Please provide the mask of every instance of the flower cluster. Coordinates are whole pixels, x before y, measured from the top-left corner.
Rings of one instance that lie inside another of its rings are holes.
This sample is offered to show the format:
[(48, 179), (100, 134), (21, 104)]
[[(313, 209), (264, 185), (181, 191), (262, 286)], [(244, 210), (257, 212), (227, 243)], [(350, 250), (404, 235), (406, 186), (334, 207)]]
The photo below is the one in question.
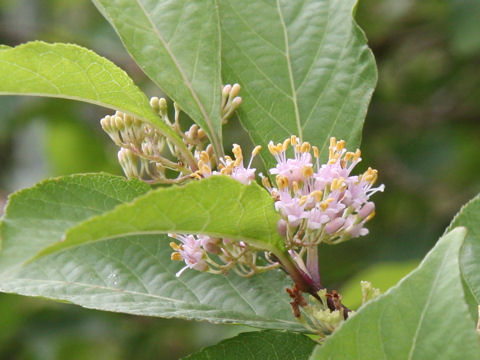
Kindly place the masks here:
[[(327, 164), (320, 164), (320, 153), (318, 148), (291, 136), (282, 143), (276, 145), (271, 142), (267, 147), (278, 163), (269, 172), (275, 179), (273, 187), (267, 177), (262, 177), (262, 182), (275, 200), (275, 208), (281, 215), (277, 230), (285, 237), (286, 246), (297, 266), (308, 279), (319, 288), (321, 287), (318, 272), (317, 246), (322, 242), (334, 244), (369, 233), (364, 224), (375, 215), (375, 204), (369, 200), (371, 195), (384, 189), (384, 185), (374, 186), (377, 179), (377, 171), (369, 168), (362, 175), (351, 175), (352, 170), (361, 160), (360, 149), (349, 153), (345, 148), (345, 142), (331, 137)], [(179, 135), (187, 152), (182, 152), (179, 146), (153, 126), (130, 115), (120, 112), (105, 117), (100, 121), (103, 128), (120, 148), (118, 155), (120, 163), (127, 177), (136, 177), (151, 183), (179, 183), (192, 179), (201, 179), (216, 175), (227, 175), (246, 185), (255, 180), (256, 168), (252, 168), (252, 160), (260, 152), (261, 146), (255, 147), (246, 166), (240, 145), (233, 144), (233, 157), (216, 155), (204, 131), (195, 124), (183, 133), (179, 120), (180, 110), (176, 103), (173, 123), (169, 118), (166, 99), (151, 98), (150, 104), (168, 126)], [(170, 234), (181, 243), (172, 243), (172, 259), (185, 261), (186, 265), (179, 274), (188, 268), (215, 273), (227, 273), (231, 268), (245, 277), (279, 266), (276, 262), (267, 261), (261, 266), (257, 265), (257, 249), (245, 243), (199, 235), (187, 235)], [(224, 124), (241, 103), (239, 84), (223, 86), (222, 95), (222, 120)], [(167, 172), (177, 174), (175, 178), (167, 177)]]
[[(275, 145), (271, 142), (268, 147), (277, 161), (277, 165), (269, 171), (275, 177), (276, 187), (272, 187), (266, 176), (262, 179), (265, 186), (276, 200), (275, 207), (282, 217), (278, 225), (279, 232), (286, 237), (287, 248), (310, 247), (315, 246), (322, 242), (334, 244), (356, 237), (368, 234), (368, 229), (364, 228), (365, 223), (375, 215), (375, 204), (368, 199), (376, 192), (384, 190), (384, 185), (374, 187), (377, 177), (377, 170), (369, 168), (362, 175), (351, 175), (352, 170), (361, 160), (361, 153), (358, 149), (354, 152), (348, 152), (345, 148), (345, 141), (338, 141), (334, 138), (330, 139), (328, 163), (320, 165), (318, 148), (306, 142), (301, 143), (297, 137), (293, 136), (283, 142)], [(291, 146), (294, 156), (290, 159), (286, 154)]]
[[(171, 260), (184, 261), (185, 265), (177, 274), (179, 276), (188, 269), (217, 274), (225, 274), (231, 271), (246, 277), (283, 266), (295, 280), (295, 287), (287, 290), (292, 300), (291, 304), (294, 315), (308, 329), (319, 334), (322, 338), (332, 332), (348, 315), (349, 311), (341, 302), (341, 296), (336, 291), (328, 292), (321, 284), (318, 263), (318, 247), (320, 243), (335, 244), (369, 233), (365, 225), (375, 214), (375, 204), (369, 199), (373, 194), (384, 189), (384, 185), (375, 186), (378, 172), (370, 167), (360, 175), (352, 175), (353, 168), (361, 161), (361, 153), (358, 149), (354, 152), (347, 151), (343, 140), (330, 139), (327, 163), (321, 164), (319, 148), (292, 136), (280, 144), (269, 143), (268, 149), (275, 158), (277, 164), (268, 171), (274, 182), (260, 174), (264, 186), (274, 199), (274, 205), (281, 217), (277, 224), (278, 232), (285, 238), (285, 244), (291, 259), (284, 258), (281, 264), (268, 253), (263, 256), (259, 255), (263, 250), (242, 241), (237, 242), (230, 239), (190, 234), (167, 234), (177, 241), (169, 243), (172, 249)], [(174, 103), (174, 122), (169, 120), (166, 99), (152, 98), (150, 103), (152, 107), (177, 136), (172, 138), (152, 125), (120, 111), (105, 117), (100, 121), (103, 128), (120, 148), (118, 155), (119, 161), (127, 177), (135, 177), (150, 183), (178, 183), (220, 175), (226, 175), (244, 184), (248, 184), (256, 180), (256, 170), (251, 163), (261, 150), (260, 145), (254, 148), (246, 165), (241, 147), (234, 143), (231, 157), (216, 153), (204, 130), (194, 124), (184, 133), (179, 120), (180, 108)], [(222, 123), (226, 123), (241, 103), (239, 84), (224, 86), (222, 92)], [(378, 291), (364, 284), (364, 299), (378, 296)], [(301, 292), (309, 292), (312, 297), (306, 300)]]
[[(212, 147), (209, 143), (205, 131), (195, 124), (190, 127), (187, 131), (183, 131), (180, 122), (181, 108), (174, 102), (174, 120), (170, 120), (168, 113), (167, 101), (163, 98), (153, 97), (150, 101), (150, 105), (163, 121), (179, 137), (176, 139), (172, 138), (163, 133), (153, 125), (128, 114), (118, 111), (101, 119), (102, 128), (120, 148), (118, 155), (119, 162), (128, 178), (135, 177), (152, 184), (162, 183), (166, 184), (177, 183), (182, 183), (189, 180), (193, 177), (197, 177), (198, 161), (208, 156), (210, 168), (216, 167), (216, 158)], [(224, 125), (234, 113), (243, 100), (238, 95), (240, 91), (240, 85), (224, 85), (222, 92), (222, 121)], [(176, 174), (176, 177), (166, 176), (172, 173)], [(177, 139), (181, 139), (181, 144), (176, 143)]]
[[(293, 136), (276, 145), (271, 142), (268, 147), (278, 163), (269, 172), (275, 176), (275, 188), (265, 176), (261, 181), (275, 199), (275, 207), (282, 217), (278, 223), (278, 232), (285, 237), (285, 244), (297, 267), (308, 282), (318, 289), (322, 288), (318, 266), (318, 247), (320, 243), (336, 244), (357, 237), (366, 235), (369, 231), (365, 227), (365, 223), (375, 216), (375, 204), (368, 199), (376, 192), (384, 190), (384, 185), (374, 187), (377, 177), (377, 171), (369, 167), (362, 175), (351, 175), (352, 170), (361, 160), (361, 153), (358, 149), (354, 152), (348, 152), (345, 147), (345, 140), (337, 141), (333, 136), (330, 140), (328, 159), (327, 164), (320, 164), (320, 153), (318, 148)], [(289, 150), (293, 153), (293, 157), (287, 156)]]
[[(375, 204), (369, 200), (370, 196), (379, 191), (383, 191), (384, 185), (374, 187), (377, 177), (377, 170), (370, 168), (361, 175), (351, 175), (353, 168), (361, 161), (360, 150), (349, 152), (345, 149), (345, 141), (338, 141), (334, 138), (330, 138), (329, 158), (327, 163), (320, 165), (318, 148), (306, 142), (300, 143), (297, 137), (293, 136), (280, 144), (270, 143), (268, 147), (277, 161), (277, 165), (269, 171), (275, 176), (276, 187), (272, 187), (267, 178), (263, 178), (264, 184), (276, 200), (275, 207), (282, 217), (278, 225), (279, 231), (286, 236), (287, 247), (292, 248), (300, 246), (314, 246), (322, 242), (334, 244), (356, 237), (368, 234), (368, 230), (364, 227), (365, 223), (375, 215)], [(295, 157), (287, 158), (287, 152), (291, 145)]]
[[(247, 277), (279, 267), (279, 263), (259, 258), (258, 254), (260, 250), (242, 241), (237, 242), (224, 238), (215, 238), (204, 235), (188, 235), (168, 234), (173, 238), (181, 242), (178, 244), (173, 242), (169, 244), (174, 251), (171, 256), (172, 260), (184, 261), (186, 266), (177, 273), (178, 277), (188, 268), (216, 274), (225, 274), (232, 270), (241, 276)], [(251, 167), (253, 159), (261, 149), (260, 145), (255, 147), (248, 163), (245, 168), (242, 150), (239, 145), (234, 144), (233, 149), (234, 158), (226, 156), (218, 160), (206, 151), (198, 152), (198, 170), (193, 173), (193, 177), (200, 179), (218, 175), (230, 176), (243, 184), (248, 184), (255, 179), (255, 173), (256, 169)], [(259, 265), (260, 261), (264, 264)]]
[[(108, 115), (101, 119), (102, 128), (120, 148), (118, 159), (127, 177), (135, 177), (152, 184), (161, 183), (182, 183), (189, 180), (206, 178), (213, 175), (228, 175), (246, 185), (255, 179), (256, 168), (252, 168), (252, 159), (260, 152), (261, 146), (256, 146), (247, 165), (245, 166), (242, 150), (238, 144), (233, 146), (233, 157), (215, 154), (213, 147), (208, 141), (205, 131), (194, 124), (187, 131), (183, 131), (180, 122), (180, 108), (174, 103), (174, 121), (171, 121), (168, 115), (166, 99), (154, 97), (149, 102), (154, 110), (182, 141), (188, 153), (182, 152), (179, 146), (154, 126), (130, 115), (118, 111), (113, 115)], [(184, 261), (186, 266), (176, 274), (179, 276), (188, 268), (211, 273), (227, 273), (232, 270), (243, 276), (249, 276), (278, 267), (278, 263), (263, 259), (258, 256), (259, 250), (243, 242), (237, 242), (226, 239), (215, 238), (204, 235), (178, 234), (168, 234), (179, 242), (170, 244), (174, 251), (171, 256), (172, 260)], [(221, 104), (223, 125), (232, 116), (243, 100), (239, 96), (240, 84), (223, 86)], [(166, 176), (175, 172), (177, 177)]]

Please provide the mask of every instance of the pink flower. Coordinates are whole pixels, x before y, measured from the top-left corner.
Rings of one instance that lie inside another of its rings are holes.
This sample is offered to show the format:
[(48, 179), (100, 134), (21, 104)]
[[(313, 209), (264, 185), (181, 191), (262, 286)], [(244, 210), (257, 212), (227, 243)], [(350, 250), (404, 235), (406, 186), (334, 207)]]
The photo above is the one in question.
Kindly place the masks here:
[[(174, 254), (179, 254), (186, 264), (187, 265), (175, 274), (178, 278), (187, 268), (191, 268), (200, 271), (206, 271), (208, 268), (208, 266), (204, 259), (205, 252), (202, 246), (201, 240), (194, 237), (194, 235), (187, 235), (169, 234), (169, 236), (174, 238), (178, 240), (183, 244), (179, 246), (173, 243), (170, 244), (173, 249), (177, 251)], [(172, 253), (172, 258), (175, 257)]]
[[(271, 141), (269, 144), (269, 149), (275, 157), (277, 161), (277, 164), (275, 168), (270, 169), (270, 174), (279, 175), (287, 178), (290, 183), (303, 181), (306, 168), (313, 168), (312, 159), (309, 146), (302, 146), (297, 144), (299, 140), (295, 137), (286, 140), (283, 144), (278, 144), (276, 147)], [(286, 150), (291, 143), (294, 149), (294, 158), (290, 159), (286, 157)]]
[(282, 191), (279, 195), (279, 200), (275, 204), (275, 209), (281, 213), (283, 217), (287, 220), (288, 225), (293, 226), (298, 226), (300, 222), (305, 216), (304, 208), (305, 204), (301, 204), (301, 199), (296, 197), (292, 197), (289, 192)]

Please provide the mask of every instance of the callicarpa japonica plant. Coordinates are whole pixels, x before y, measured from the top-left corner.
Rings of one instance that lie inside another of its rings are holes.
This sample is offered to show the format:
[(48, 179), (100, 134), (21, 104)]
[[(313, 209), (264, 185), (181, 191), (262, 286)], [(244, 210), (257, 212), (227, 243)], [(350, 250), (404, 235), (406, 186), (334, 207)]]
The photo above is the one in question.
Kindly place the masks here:
[[(1, 223), (0, 291), (70, 302), (88, 308), (140, 315), (246, 325), (262, 329), (244, 333), (186, 357), (195, 359), (480, 359), (478, 308), (480, 296), (480, 198), (473, 199), (460, 212), (419, 266), (383, 295), (368, 278), (360, 283), (363, 305), (354, 311), (342, 298), (342, 292), (322, 279), (326, 271), (318, 257), (325, 249), (346, 242), (360, 242), (369, 234), (369, 224), (375, 216), (375, 198), (389, 195), (374, 164), (363, 164), (360, 143), (363, 122), (377, 77), (374, 59), (363, 33), (353, 19), (356, 1), (300, 1), (92, 0), (96, 7), (115, 29), (127, 50), (146, 75), (158, 85), (158, 96), (148, 99), (121, 68), (93, 52), (77, 45), (36, 41), (0, 49), (0, 93), (4, 95), (35, 95), (79, 100), (109, 108), (98, 124), (118, 148), (118, 159), (125, 177), (100, 173), (80, 174), (50, 179), (10, 195)], [(241, 140), (226, 144), (222, 131), (226, 123), (241, 123), (253, 145)]]

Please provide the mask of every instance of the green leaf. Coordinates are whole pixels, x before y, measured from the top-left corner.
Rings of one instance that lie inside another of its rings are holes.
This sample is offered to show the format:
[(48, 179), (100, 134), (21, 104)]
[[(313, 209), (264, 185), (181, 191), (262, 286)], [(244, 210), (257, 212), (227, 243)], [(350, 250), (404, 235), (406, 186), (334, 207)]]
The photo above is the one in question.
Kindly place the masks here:
[(465, 226), (468, 230), (467, 236), (461, 253), (461, 270), (467, 286), (474, 298), (477, 305), (480, 304), (480, 194), (466, 204), (455, 217), (449, 227), (449, 229), (459, 226)]
[[(222, 71), (224, 82), (240, 82), (243, 89), (241, 95), (244, 100), (239, 111), (239, 118), (255, 144), (265, 144), (272, 140), (277, 143), (294, 134), (320, 148), (324, 160), (327, 154), (329, 138), (333, 136), (346, 140), (349, 149), (359, 146), (364, 117), (376, 82), (376, 69), (373, 56), (366, 44), (365, 36), (352, 18), (352, 12), (357, 0), (339, 1), (290, 1), (286, 0), (268, 1), (249, 0), (245, 1), (228, 0), (219, 2), (222, 28)], [(274, 163), (265, 146), (262, 156), (268, 166)]]
[(1, 44), (0, 47), (0, 51), (2, 50), (11, 49), (11, 48), (10, 46)]
[(137, 196), (144, 194), (150, 189), (148, 185), (137, 180), (125, 180), (124, 178), (105, 174), (87, 174), (70, 176), (46, 180), (31, 188), (22, 190), (10, 195), (2, 223), (1, 231), (2, 247), (0, 254), (0, 272), (6, 270), (12, 266), (19, 266), (47, 246), (60, 240), (67, 229), (90, 217), (101, 214), (112, 209), (119, 204), (133, 200)]
[(192, 182), (184, 186), (176, 186), (154, 190), (130, 203), (118, 207), (112, 211), (93, 218), (69, 230), (64, 239), (41, 252), (41, 256), (91, 242), (122, 236), (145, 234), (188, 233), (200, 234), (246, 242), (266, 250), (272, 251), (280, 257), (284, 250), (283, 239), (279, 236), (276, 226), (280, 215), (274, 210), (273, 201), (269, 193), (255, 183), (244, 185), (230, 177), (222, 176), (213, 176), (205, 180)]
[(480, 357), (480, 348), (475, 326), (469, 314), (463, 293), (459, 262), (459, 254), (466, 232), (465, 228), (457, 228), (440, 239), (416, 270), (401, 281), (398, 285), (376, 300), (369, 303), (337, 330), (332, 336), (328, 338), (323, 346), (318, 347), (311, 359), (457, 359), (475, 359)]
[(206, 360), (213, 359), (236, 360), (283, 360), (287, 359), (298, 360), (308, 360), (316, 343), (304, 335), (290, 332), (269, 330), (254, 332), (242, 333), (235, 337), (223, 341), (213, 346), (208, 347), (183, 359), (188, 360)]
[(46, 96), (70, 99), (88, 102), (128, 113), (153, 124), (181, 148), (185, 148), (182, 141), (159, 117), (152, 109), (146, 96), (135, 85), (125, 72), (108, 60), (87, 49), (71, 44), (49, 44), (38, 41), (34, 41), (13, 48), (0, 51), (0, 95), (27, 95)]
[[(148, 188), (145, 184), (108, 175), (75, 175), (43, 182), (32, 188), (20, 191), (10, 197), (0, 234), (3, 239), (3, 248), (0, 254), (0, 291), (67, 301), (89, 308), (168, 318), (173, 317), (202, 320), (220, 323), (241, 323), (257, 327), (303, 331), (302, 327), (293, 317), (285, 289), (292, 286), (292, 282), (283, 271), (272, 271), (247, 279), (232, 274), (224, 276), (201, 273), (193, 270), (184, 272), (178, 279), (175, 275), (185, 264), (170, 260), (171, 249), (166, 235), (142, 235), (122, 236), (69, 249), (40, 258), (22, 267), (23, 263), (42, 248), (60, 240), (66, 230), (88, 218), (105, 212), (146, 192)], [(252, 191), (254, 187), (244, 187)]]
[(220, 51), (220, 34), (217, 7), (213, 0), (181, 0), (169, 1), (147, 0), (120, 0), (116, 1), (104, 0), (93, 0), (94, 4), (112, 25), (120, 36), (126, 48), (145, 73), (196, 122), (207, 132), (217, 152), (222, 153), (221, 119), (220, 106), (221, 96)]

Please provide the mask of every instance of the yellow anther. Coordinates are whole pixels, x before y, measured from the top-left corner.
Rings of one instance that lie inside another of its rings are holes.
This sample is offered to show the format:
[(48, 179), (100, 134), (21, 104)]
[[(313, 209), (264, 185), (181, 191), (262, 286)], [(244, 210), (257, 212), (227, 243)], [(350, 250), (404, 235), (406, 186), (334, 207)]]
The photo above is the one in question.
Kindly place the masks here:
[(189, 176), (196, 179), (200, 179), (198, 180), (202, 179), (202, 177), (199, 172), (200, 171), (197, 171), (193, 173)]
[(335, 148), (337, 143), (336, 140), (336, 138), (335, 137), (331, 137), (330, 140), (330, 148)]
[(273, 154), (271, 155), (275, 155), (278, 154), (276, 146), (274, 145), (272, 141), (270, 141), (268, 145), (268, 150)]
[(354, 160), (356, 161), (361, 157), (361, 153), (360, 149), (357, 149), (354, 154)]
[(299, 201), (299, 205), (301, 206), (305, 204), (308, 199), (308, 196), (302, 196)]
[(301, 151), (305, 153), (310, 152), (311, 148), (311, 144), (308, 142), (304, 142), (301, 146)]
[(310, 166), (306, 166), (302, 168), (302, 173), (303, 177), (308, 178), (312, 177), (314, 173), (313, 170), (314, 169)]
[(209, 163), (210, 159), (210, 158), (207, 152), (206, 151), (202, 151), (199, 156), (201, 161), (203, 161), (203, 163)]
[(283, 142), (282, 147), (283, 151), (286, 151), (291, 142), (291, 139), (287, 139)]
[(323, 211), (325, 211), (328, 207), (330, 203), (334, 201), (334, 199), (333, 198), (329, 198), (325, 200), (320, 203), (320, 206)]
[(271, 188), (272, 187), (270, 182), (268, 178), (266, 177), (262, 177), (261, 181), (262, 181), (263, 186), (267, 188)]
[(362, 176), (362, 180), (370, 183), (373, 184), (375, 183), (378, 177), (378, 171), (369, 167)]
[(174, 242), (170, 242), (170, 244), (169, 244), (172, 249), (176, 251), (183, 250), (183, 247)]
[(218, 169), (221, 170), (225, 168), (225, 166), (221, 163), (219, 164), (218, 165)]
[(228, 157), (228, 155), (224, 157), (227, 164), (228, 164), (234, 161), (233, 160), (229, 155)]
[(201, 167), (200, 170), (201, 173), (207, 175), (211, 174), (211, 170), (209, 166), (205, 165)]
[(252, 158), (258, 155), (259, 151), (260, 152), (262, 148), (263, 147), (259, 145), (255, 147), (252, 152)]
[(292, 190), (293, 188), (294, 193), (297, 193), (299, 189), (299, 185), (297, 181), (293, 181), (292, 186)]
[(351, 161), (354, 157), (354, 153), (351, 152), (347, 152), (344, 157), (344, 159), (346, 162)]
[(288, 187), (289, 181), (288, 183), (288, 178), (285, 178), (287, 177), (281, 175), (277, 175), (276, 178), (276, 182), (279, 189), (282, 190), (287, 187)]
[(343, 185), (344, 187), (344, 178), (340, 177), (342, 178), (336, 178), (332, 181), (331, 185), (331, 189), (334, 190), (340, 189)]
[(225, 167), (221, 169), (221, 174), (230, 175), (231, 175), (234, 167), (234, 163), (233, 162), (229, 162)]
[(199, 160), (197, 163), (198, 168), (201, 169), (202, 167), (206, 165), (204, 161), (203, 160)]
[(376, 213), (375, 214), (375, 210), (373, 210), (365, 219), (365, 221), (369, 221), (370, 220), (374, 217)]
[(297, 144), (295, 147), (295, 151), (296, 153), (300, 153), (301, 151), (301, 145)]
[(179, 252), (173, 252), (171, 255), (171, 260), (178, 261), (182, 261), (183, 259), (183, 258)]
[(319, 158), (319, 151), (318, 147), (314, 146), (312, 147), (313, 149), (314, 157), (317, 158)]
[(293, 146), (296, 145), (297, 145), (298, 141), (297, 137), (293, 135), (292, 135), (290, 139), (290, 141)]
[(345, 140), (341, 140), (337, 142), (336, 147), (338, 151), (340, 151), (344, 149), (345, 148), (345, 144), (346, 144)]
[(314, 201), (319, 202), (321, 201), (323, 196), (323, 192), (319, 190), (316, 190), (311, 193), (310, 192), (310, 197), (311, 196), (316, 200)]
[(235, 158), (239, 159), (243, 159), (243, 155), (241, 147), (237, 144), (233, 144), (233, 148), (232, 151), (235, 157)]

